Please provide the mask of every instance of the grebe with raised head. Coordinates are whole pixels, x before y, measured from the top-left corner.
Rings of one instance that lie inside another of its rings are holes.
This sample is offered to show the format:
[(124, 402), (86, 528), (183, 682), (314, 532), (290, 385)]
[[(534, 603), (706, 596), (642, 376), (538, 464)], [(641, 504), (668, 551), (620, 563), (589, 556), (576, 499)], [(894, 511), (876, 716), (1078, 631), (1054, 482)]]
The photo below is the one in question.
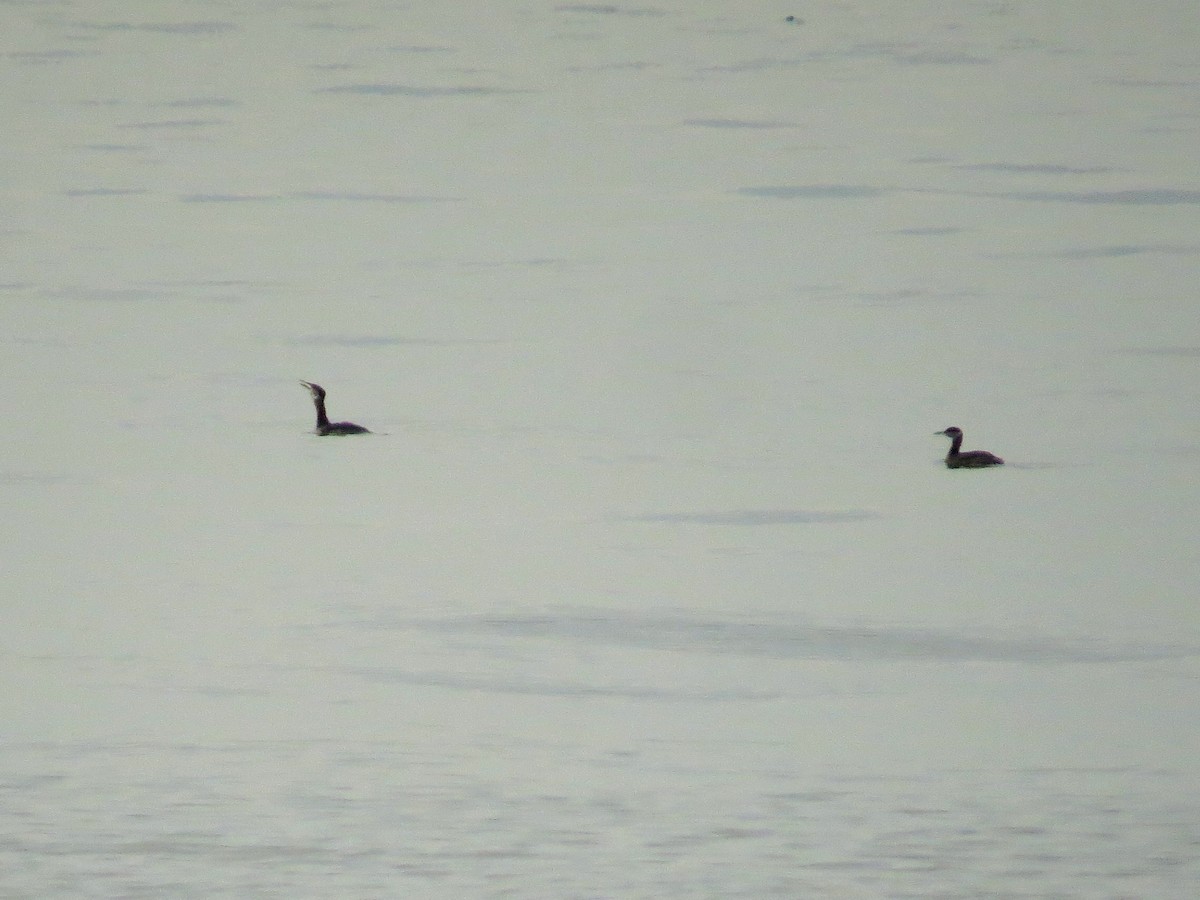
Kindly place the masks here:
[(309, 390), (316, 409), (316, 425), (315, 432), (318, 436), (363, 434), (372, 433), (366, 428), (351, 422), (343, 422), (331, 423), (328, 418), (325, 405), (326, 390), (318, 384), (303, 381), (299, 382)]
[(961, 452), (960, 448), (963, 440), (963, 431), (954, 425), (935, 434), (949, 436), (952, 440), (951, 447), (945, 459), (945, 463), (948, 468), (980, 468), (1005, 464), (1004, 460), (987, 451), (976, 450)]

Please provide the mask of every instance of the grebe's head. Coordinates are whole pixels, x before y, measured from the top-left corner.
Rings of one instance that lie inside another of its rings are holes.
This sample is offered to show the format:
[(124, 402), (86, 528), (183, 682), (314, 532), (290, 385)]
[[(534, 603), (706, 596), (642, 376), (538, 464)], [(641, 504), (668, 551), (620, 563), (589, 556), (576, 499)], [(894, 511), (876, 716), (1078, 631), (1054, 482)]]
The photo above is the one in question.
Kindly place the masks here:
[(936, 432), (937, 435), (944, 435), (952, 438), (961, 437), (963, 434), (962, 430), (956, 426), (951, 426), (942, 431)]
[(309, 390), (314, 400), (323, 400), (326, 395), (326, 391), (319, 385), (314, 383), (310, 383), (303, 380), (299, 382)]

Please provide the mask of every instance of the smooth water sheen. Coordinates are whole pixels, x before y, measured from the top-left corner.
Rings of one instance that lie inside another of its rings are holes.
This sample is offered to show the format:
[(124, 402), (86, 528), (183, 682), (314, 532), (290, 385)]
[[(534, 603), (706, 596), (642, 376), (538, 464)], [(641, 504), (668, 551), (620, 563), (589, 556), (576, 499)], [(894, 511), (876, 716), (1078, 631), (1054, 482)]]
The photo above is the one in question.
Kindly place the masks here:
[[(1200, 647), (1197, 387), (1200, 375), (1197, 13), (1187, 4), (963, 2), (554, 4), (113, 2), (0, 6), (4, 170), (0, 326), (7, 435), (1, 455), (0, 896), (16, 898), (678, 897), (1165, 898), (1200, 896)], [(1008, 462), (1002, 469), (950, 471), (942, 464), (948, 422)], [(318, 438), (303, 378), (327, 387), (331, 418), (361, 423), (372, 435)]]

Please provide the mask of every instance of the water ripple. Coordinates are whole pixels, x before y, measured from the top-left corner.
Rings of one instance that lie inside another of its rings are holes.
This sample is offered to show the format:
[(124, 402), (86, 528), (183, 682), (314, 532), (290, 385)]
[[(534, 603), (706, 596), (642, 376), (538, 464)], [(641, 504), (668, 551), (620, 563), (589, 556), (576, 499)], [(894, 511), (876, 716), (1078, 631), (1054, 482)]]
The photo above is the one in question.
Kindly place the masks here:
[(818, 659), (852, 661), (898, 661), (902, 660), (999, 662), (1037, 664), (1067, 664), (1137, 662), (1186, 658), (1200, 655), (1200, 648), (1181, 645), (1107, 644), (1085, 639), (1061, 639), (989, 634), (915, 627), (822, 625), (790, 622), (709, 620), (680, 616), (647, 616), (625, 613), (565, 613), (521, 616), (468, 616), (460, 618), (394, 623), (394, 627), (516, 638), (566, 639), (593, 644), (784, 659)]
[(627, 517), (623, 521), (649, 523), (714, 525), (752, 526), (841, 523), (863, 521), (878, 518), (877, 514), (864, 510), (844, 510), (826, 511), (791, 509), (762, 510), (747, 509), (743, 510), (655, 513)]

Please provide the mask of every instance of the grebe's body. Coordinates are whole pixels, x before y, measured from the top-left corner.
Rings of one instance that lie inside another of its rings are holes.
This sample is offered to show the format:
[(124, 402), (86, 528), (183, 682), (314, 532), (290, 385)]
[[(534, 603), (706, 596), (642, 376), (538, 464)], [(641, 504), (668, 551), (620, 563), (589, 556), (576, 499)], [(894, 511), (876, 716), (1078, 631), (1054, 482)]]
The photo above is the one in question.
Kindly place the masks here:
[(326, 390), (318, 384), (301, 381), (300, 383), (308, 389), (312, 397), (316, 411), (316, 424), (315, 433), (320, 436), (365, 434), (370, 433), (368, 429), (364, 427), (351, 422), (343, 422), (331, 423), (327, 415), (325, 404)]
[(949, 436), (952, 441), (951, 447), (945, 459), (945, 463), (948, 468), (981, 468), (1005, 464), (1003, 459), (987, 451), (979, 450), (961, 452), (963, 437), (963, 431), (954, 425), (942, 431), (935, 434)]

